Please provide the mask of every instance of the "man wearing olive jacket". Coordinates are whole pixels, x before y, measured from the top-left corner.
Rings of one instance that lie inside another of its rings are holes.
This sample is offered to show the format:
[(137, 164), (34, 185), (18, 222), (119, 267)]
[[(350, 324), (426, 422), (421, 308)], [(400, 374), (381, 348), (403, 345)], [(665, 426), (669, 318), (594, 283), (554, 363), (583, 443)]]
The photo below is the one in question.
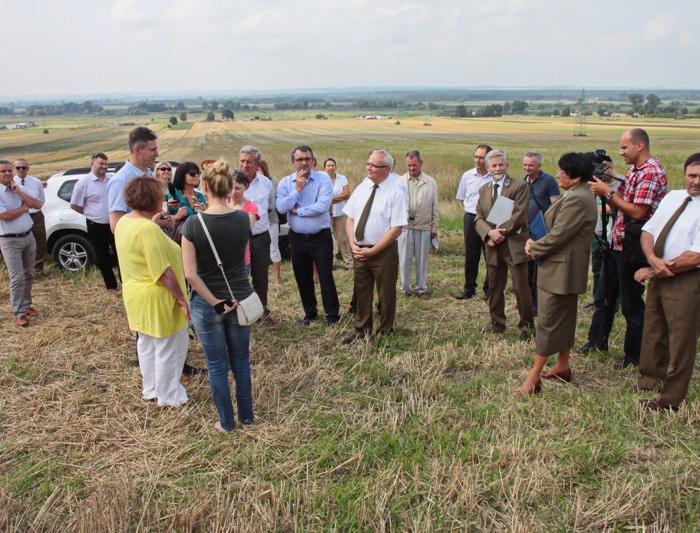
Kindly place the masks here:
[[(507, 155), (502, 150), (493, 150), (486, 155), (486, 167), (494, 180), (480, 187), (475, 220), (475, 227), (485, 244), (485, 252), (489, 278), (491, 329), (495, 332), (503, 332), (506, 327), (505, 304), (504, 292), (507, 280), (507, 271), (510, 270), (520, 318), (518, 325), (522, 339), (529, 339), (534, 331), (534, 322), (531, 298), (527, 276), (527, 257), (525, 253), (525, 245), (529, 237), (527, 219), (529, 207), (529, 188), (523, 181), (511, 178), (507, 173), (508, 163)], [(514, 201), (511, 217), (498, 227), (486, 220), (499, 195)]]

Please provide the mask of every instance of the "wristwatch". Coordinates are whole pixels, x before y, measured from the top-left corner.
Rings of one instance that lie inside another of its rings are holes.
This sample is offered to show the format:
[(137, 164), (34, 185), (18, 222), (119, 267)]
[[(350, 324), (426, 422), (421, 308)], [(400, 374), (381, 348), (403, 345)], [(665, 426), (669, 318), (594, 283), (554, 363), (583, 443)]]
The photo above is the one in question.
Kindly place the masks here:
[(610, 201), (612, 198), (614, 194), (614, 190), (613, 192), (612, 190), (607, 194), (605, 196), (606, 201)]

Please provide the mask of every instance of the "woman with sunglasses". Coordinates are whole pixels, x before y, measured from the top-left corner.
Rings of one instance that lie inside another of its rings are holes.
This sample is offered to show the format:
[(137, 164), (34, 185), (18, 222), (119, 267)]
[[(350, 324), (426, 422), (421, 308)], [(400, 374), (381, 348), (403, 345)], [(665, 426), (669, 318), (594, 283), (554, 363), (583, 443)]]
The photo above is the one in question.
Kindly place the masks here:
[(170, 192), (168, 197), (178, 201), (181, 206), (187, 208), (186, 215), (182, 218), (186, 218), (206, 208), (206, 201), (204, 195), (200, 191), (196, 189), (200, 183), (200, 170), (196, 163), (187, 161), (178, 165), (173, 181), (175, 191)]
[(178, 165), (178, 166), (167, 196), (169, 210), (172, 217), (172, 224), (168, 232), (171, 238), (180, 245), (181, 243), (181, 230), (186, 219), (197, 212), (206, 208), (206, 201), (204, 195), (200, 191), (196, 189), (200, 183), (200, 170), (196, 163), (192, 162), (185, 162)]

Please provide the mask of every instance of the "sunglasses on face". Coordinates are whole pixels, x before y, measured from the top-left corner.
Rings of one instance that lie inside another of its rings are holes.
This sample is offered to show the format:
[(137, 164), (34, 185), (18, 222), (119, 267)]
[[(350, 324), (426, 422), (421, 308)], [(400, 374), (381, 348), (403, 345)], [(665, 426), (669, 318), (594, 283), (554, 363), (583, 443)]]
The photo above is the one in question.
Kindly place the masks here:
[(161, 167), (157, 170), (162, 171), (172, 172), (172, 168), (168, 167)]
[(201, 174), (197, 171), (191, 170), (192, 171), (188, 171), (186, 174), (191, 177), (199, 176)]
[(15, 166), (15, 169), (18, 170), (24, 170), (28, 169), (28, 166)]

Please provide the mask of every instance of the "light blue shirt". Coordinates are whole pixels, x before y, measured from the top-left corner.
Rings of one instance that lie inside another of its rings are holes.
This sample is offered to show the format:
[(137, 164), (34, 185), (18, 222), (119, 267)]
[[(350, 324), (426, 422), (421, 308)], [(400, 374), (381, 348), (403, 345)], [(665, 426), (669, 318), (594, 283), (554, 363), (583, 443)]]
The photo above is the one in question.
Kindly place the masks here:
[(120, 211), (126, 213), (131, 212), (131, 209), (126, 206), (123, 193), (124, 188), (131, 179), (138, 177), (154, 177), (151, 171), (148, 167), (145, 173), (139, 169), (128, 160), (125, 164), (111, 179), (107, 185), (109, 212)]
[[(0, 220), (0, 235), (15, 234), (19, 234), (31, 230), (33, 222), (28, 211), (13, 220)], [(0, 213), (18, 208), (22, 206), (24, 201), (21, 197), (4, 184), (0, 184)]]
[[(287, 176), (280, 181), (277, 192), (276, 208), (281, 213), (287, 213), (288, 224), (294, 232), (302, 234), (313, 234), (330, 227), (330, 208), (333, 196), (333, 184), (328, 174), (312, 170), (301, 193), (296, 191), (296, 173)], [(291, 211), (296, 206), (298, 212), (294, 215)]]

